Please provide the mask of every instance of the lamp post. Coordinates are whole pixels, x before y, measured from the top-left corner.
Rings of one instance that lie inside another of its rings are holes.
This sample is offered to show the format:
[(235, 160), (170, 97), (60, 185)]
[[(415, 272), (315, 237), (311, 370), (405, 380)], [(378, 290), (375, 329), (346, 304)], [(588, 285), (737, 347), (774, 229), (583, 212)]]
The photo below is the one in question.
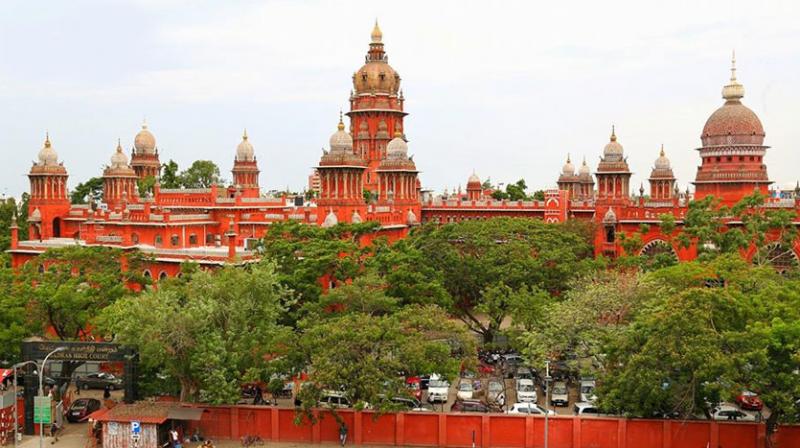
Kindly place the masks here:
[[(47, 361), (50, 356), (58, 352), (66, 350), (66, 347), (58, 347), (46, 355), (39, 370), (39, 396), (42, 397), (44, 396), (43, 389), (43, 377), (46, 364)], [(40, 437), (39, 448), (43, 448), (44, 436), (43, 431), (44, 425), (40, 422), (39, 424), (40, 428)]]
[(33, 361), (26, 361), (19, 363), (12, 365), (13, 380), (13, 399), (14, 433), (14, 447), (16, 448), (18, 445), (18, 414), (17, 391), (17, 384), (18, 380), (17, 375), (17, 369), (25, 365), (30, 364), (37, 366), (37, 364)]
[(548, 448), (548, 444), (549, 410), (549, 396), (550, 392), (549, 383), (551, 379), (550, 375), (549, 370), (550, 361), (545, 361), (546, 372), (545, 381), (545, 415), (544, 438), (544, 448)]

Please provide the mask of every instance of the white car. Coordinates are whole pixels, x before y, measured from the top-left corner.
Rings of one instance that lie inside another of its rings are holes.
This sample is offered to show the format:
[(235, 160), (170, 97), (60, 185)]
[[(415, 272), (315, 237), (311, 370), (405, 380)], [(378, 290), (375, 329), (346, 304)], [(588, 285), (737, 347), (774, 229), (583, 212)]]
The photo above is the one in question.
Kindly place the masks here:
[(467, 380), (468, 381), (461, 381), (459, 384), (457, 394), (457, 398), (461, 400), (470, 400), (473, 398), (473, 394), (474, 390), (472, 382)]
[(503, 383), (499, 381), (489, 381), (487, 388), (487, 402), (491, 404), (495, 404), (499, 406), (505, 406), (505, 388)]
[(533, 403), (526, 402), (524, 403), (515, 403), (507, 412), (507, 414), (517, 414), (540, 415), (555, 415), (555, 412), (552, 410), (546, 410), (537, 404)]
[(551, 393), (550, 398), (551, 405), (556, 406), (568, 406), (569, 402), (568, 391), (566, 383), (562, 381), (554, 383)]
[(722, 421), (734, 421), (755, 422), (756, 418), (755, 414), (744, 411), (732, 405), (723, 404), (713, 410), (711, 416), (713, 420)]
[(516, 386), (517, 402), (532, 402), (534, 403), (538, 401), (537, 391), (535, 386), (533, 380), (529, 379), (518, 379), (516, 382)]
[(587, 416), (588, 415), (598, 415), (599, 411), (597, 407), (592, 403), (586, 402), (579, 402), (574, 404), (573, 410), (575, 415)]
[(428, 384), (428, 391), (427, 402), (432, 403), (438, 402), (441, 403), (446, 403), (448, 400), (450, 385), (447, 381), (442, 379), (437, 375), (431, 375), (431, 378)]
[(595, 390), (596, 384), (594, 380), (582, 380), (580, 386), (580, 401), (583, 402), (592, 403), (597, 400), (597, 395), (596, 397)]

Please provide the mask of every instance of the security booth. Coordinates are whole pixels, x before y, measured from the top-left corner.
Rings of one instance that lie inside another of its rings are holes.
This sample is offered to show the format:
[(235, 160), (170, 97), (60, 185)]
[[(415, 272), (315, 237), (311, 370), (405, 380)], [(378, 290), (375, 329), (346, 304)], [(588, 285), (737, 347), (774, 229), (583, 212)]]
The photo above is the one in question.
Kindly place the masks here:
[[(178, 403), (158, 402), (148, 402), (129, 404), (120, 404), (110, 409), (103, 409), (90, 415), (90, 421), (100, 423), (102, 430), (101, 440), (103, 448), (158, 448), (169, 441), (169, 430), (178, 427), (185, 427), (185, 421), (200, 421), (203, 412), (202, 408), (182, 406)], [(188, 437), (188, 434), (180, 433), (182, 438)]]
[[(132, 348), (112, 343), (84, 341), (71, 342), (65, 341), (50, 341), (37, 338), (30, 338), (22, 341), (22, 353), (23, 361), (33, 361), (40, 365), (46, 357), (48, 361), (40, 373), (44, 376), (49, 366), (55, 363), (61, 363), (61, 375), (57, 382), (58, 386), (63, 386), (70, 381), (75, 368), (86, 363), (123, 363), (123, 376), (124, 402), (131, 403), (137, 399), (138, 392), (137, 387), (138, 353)], [(24, 434), (34, 436), (35, 422), (46, 421), (41, 418), (35, 418), (34, 411), (42, 406), (35, 406), (34, 399), (39, 393), (39, 376), (33, 366), (27, 365), (22, 378), (24, 389)], [(45, 381), (55, 381), (55, 379), (44, 377)]]

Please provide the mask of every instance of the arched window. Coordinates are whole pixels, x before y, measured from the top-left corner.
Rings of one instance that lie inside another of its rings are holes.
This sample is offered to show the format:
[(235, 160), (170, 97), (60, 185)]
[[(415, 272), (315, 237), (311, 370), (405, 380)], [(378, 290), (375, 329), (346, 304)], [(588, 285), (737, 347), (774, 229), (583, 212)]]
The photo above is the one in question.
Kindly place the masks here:
[(139, 244), (139, 237), (137, 233), (132, 233), (131, 238), (132, 244)]
[(156, 235), (154, 241), (156, 247), (160, 246), (163, 244), (163, 240), (161, 235)]
[(165, 271), (161, 271), (159, 275), (159, 280), (165, 280), (168, 276), (166, 272)]
[(152, 277), (151, 272), (148, 270), (144, 270), (143, 275), (146, 278), (151, 279)]

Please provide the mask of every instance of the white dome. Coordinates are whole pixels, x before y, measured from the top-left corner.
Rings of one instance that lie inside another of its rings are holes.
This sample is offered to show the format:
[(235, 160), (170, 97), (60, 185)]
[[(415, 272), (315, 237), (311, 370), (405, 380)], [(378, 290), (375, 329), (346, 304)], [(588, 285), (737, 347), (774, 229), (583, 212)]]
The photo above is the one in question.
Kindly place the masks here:
[(322, 227), (327, 228), (332, 227), (338, 224), (338, 219), (334, 212), (330, 209), (322, 225)]
[(135, 136), (134, 147), (136, 152), (142, 154), (153, 154), (155, 151), (156, 143), (154, 135), (149, 131), (146, 123), (143, 123), (141, 131)]
[(468, 185), (473, 183), (477, 183), (479, 184), (481, 183), (480, 179), (477, 175), (477, 174), (473, 172), (468, 179)]
[(655, 164), (655, 168), (664, 170), (672, 168), (671, 167), (670, 161), (665, 155), (665, 153), (662, 144), (662, 146), (659, 157), (656, 159)]
[(58, 164), (57, 158), (57, 154), (53, 148), (49, 139), (49, 135), (47, 135), (44, 145), (38, 154), (39, 165), (48, 166), (54, 166)]
[(581, 166), (579, 170), (579, 174), (582, 175), (590, 175), (591, 173), (590, 167), (587, 164), (585, 158), (584, 158)]
[(354, 211), (351, 218), (351, 222), (354, 224), (358, 224), (362, 223), (362, 219), (358, 211)]
[(253, 145), (249, 142), (247, 134), (245, 129), (241, 143), (237, 146), (236, 155), (236, 160), (241, 161), (254, 161), (255, 158)]
[(127, 155), (123, 152), (120, 141), (118, 141), (118, 145), (114, 153), (111, 158), (111, 168), (124, 168), (128, 166), (128, 159)]
[(571, 161), (569, 154), (566, 163), (563, 165), (562, 170), (562, 174), (569, 176), (573, 176), (575, 173), (575, 168)]
[(408, 148), (407, 144), (400, 133), (396, 132), (394, 137), (388, 144), (386, 150), (387, 158), (406, 158), (407, 156)]
[(351, 136), (345, 131), (345, 127), (340, 116), (340, 121), (336, 132), (332, 134), (329, 141), (330, 147), (331, 152), (339, 152), (352, 151), (353, 145), (353, 140)]
[(612, 161), (616, 159), (622, 160), (623, 148), (621, 144), (617, 140), (614, 127), (612, 125), (612, 133), (610, 138), (610, 142), (604, 147), (603, 154), (604, 159), (609, 157)]

